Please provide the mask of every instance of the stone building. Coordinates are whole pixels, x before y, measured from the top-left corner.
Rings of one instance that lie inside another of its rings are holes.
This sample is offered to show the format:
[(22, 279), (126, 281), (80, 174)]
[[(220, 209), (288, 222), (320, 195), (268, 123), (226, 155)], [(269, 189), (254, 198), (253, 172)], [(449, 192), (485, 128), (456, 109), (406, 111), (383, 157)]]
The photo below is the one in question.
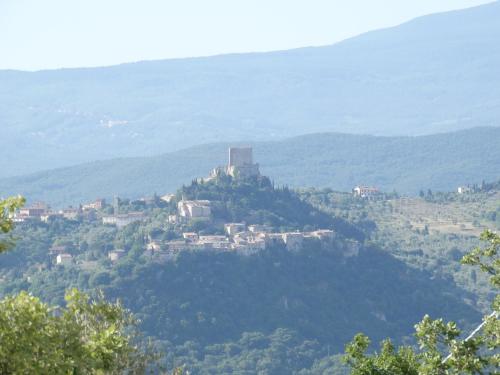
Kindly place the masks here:
[(210, 201), (206, 200), (196, 200), (190, 201), (186, 200), (182, 200), (178, 202), (178, 216), (183, 219), (202, 219), (209, 220), (211, 215)]
[(72, 262), (73, 258), (71, 254), (66, 253), (62, 253), (56, 256), (56, 264), (61, 265), (68, 265), (72, 264)]
[(68, 220), (78, 220), (80, 217), (82, 213), (82, 211), (81, 207), (79, 207), (75, 208), (70, 206), (70, 207), (64, 209), (59, 211), (59, 212), (62, 216), (63, 217)]
[(229, 163), (226, 170), (227, 174), (236, 177), (246, 178), (251, 177), (257, 176), (260, 174), (259, 169), (259, 165), (253, 163), (253, 155), (251, 147), (229, 147)]
[(297, 251), (301, 249), (303, 244), (304, 237), (303, 233), (299, 232), (290, 232), (288, 233), (283, 233), (282, 235), (283, 241), (285, 244), (288, 250), (293, 251)]
[(42, 202), (38, 202), (31, 205), (32, 206), (24, 207), (20, 208), (17, 216), (21, 218), (39, 218), (49, 212), (49, 206), (46, 204)]
[(167, 203), (169, 203), (173, 201), (174, 199), (175, 201), (175, 195), (173, 194), (166, 194), (162, 196), (161, 195), (160, 200), (161, 200)]
[(238, 233), (242, 232), (246, 230), (246, 225), (243, 223), (226, 223), (224, 226), (225, 230), (228, 235), (233, 236), (237, 233)]
[(471, 188), (468, 186), (459, 186), (457, 189), (457, 193), (460, 194), (464, 194), (469, 193), (471, 192)]
[(310, 236), (313, 237), (320, 239), (322, 241), (330, 241), (334, 239), (335, 237), (335, 232), (332, 230), (324, 229), (320, 229), (322, 230), (317, 230), (309, 233)]
[(84, 211), (91, 210), (100, 210), (105, 207), (106, 204), (105, 199), (98, 198), (100, 199), (97, 199), (93, 202), (88, 203), (83, 205), (82, 208)]
[(352, 191), (354, 195), (359, 197), (366, 198), (372, 198), (377, 196), (380, 195), (380, 191), (375, 187), (365, 186), (356, 186)]
[(183, 238), (187, 241), (191, 242), (195, 242), (198, 241), (199, 237), (197, 233), (193, 232), (184, 232), (183, 234)]
[(263, 233), (272, 232), (272, 230), (273, 228), (269, 226), (260, 224), (253, 224), (248, 226), (248, 230), (251, 232), (256, 233)]

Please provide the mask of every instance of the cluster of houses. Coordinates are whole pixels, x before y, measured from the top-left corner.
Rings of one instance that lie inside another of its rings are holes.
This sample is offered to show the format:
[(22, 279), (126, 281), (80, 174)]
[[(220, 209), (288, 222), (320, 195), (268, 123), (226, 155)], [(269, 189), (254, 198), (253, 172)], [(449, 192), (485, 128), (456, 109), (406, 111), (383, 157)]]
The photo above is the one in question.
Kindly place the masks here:
[(107, 205), (104, 199), (97, 199), (96, 201), (74, 207), (69, 207), (58, 210), (52, 210), (49, 205), (43, 202), (37, 202), (29, 206), (21, 208), (13, 215), (14, 222), (39, 221), (48, 222), (57, 218), (63, 218), (69, 220), (81, 220), (94, 221), (101, 217), (103, 225), (113, 225), (120, 228), (134, 222), (146, 220), (143, 212), (132, 212), (120, 214), (100, 215), (97, 213)]
[[(240, 255), (248, 256), (280, 244), (290, 251), (300, 251), (308, 242), (317, 241), (321, 246), (332, 244), (336, 236), (333, 230), (324, 229), (308, 232), (291, 232), (281, 233), (271, 232), (269, 227), (262, 225), (246, 225), (242, 223), (229, 223), (225, 225), (226, 234), (222, 235), (200, 235), (194, 232), (184, 232), (181, 239), (165, 241), (150, 239), (145, 248), (145, 255), (159, 262), (164, 262), (175, 259), (177, 255), (184, 251), (225, 252), (233, 252)], [(74, 259), (65, 246), (53, 246), (48, 253), (54, 257), (56, 265), (65, 266), (73, 264)], [(358, 256), (360, 244), (354, 241), (350, 242), (342, 241), (343, 247), (338, 249), (344, 257)], [(108, 259), (114, 264), (128, 253), (123, 249), (115, 249), (108, 252)]]
[[(365, 186), (357, 185), (352, 190), (352, 194), (357, 197), (368, 199), (374, 199), (382, 197), (383, 193), (378, 190), (378, 188), (371, 186)], [(482, 187), (477, 185), (463, 185), (457, 187), (457, 194), (461, 195), (478, 192), (482, 190)]]
[(459, 186), (458, 185), (457, 192), (459, 195), (468, 194), (479, 193), (481, 192), (486, 193), (494, 193), (498, 190), (498, 186), (500, 182), (487, 183), (483, 181), (481, 184), (470, 184)]
[[(298, 251), (303, 247), (305, 242), (316, 240), (323, 244), (331, 244), (336, 236), (333, 230), (325, 229), (308, 232), (293, 232), (279, 233), (273, 232), (271, 227), (259, 224), (249, 225), (242, 223), (224, 223), (225, 235), (203, 235), (193, 232), (183, 232), (180, 239), (164, 241), (150, 239), (145, 249), (147, 255), (154, 257), (159, 260), (166, 260), (174, 258), (177, 254), (183, 251), (233, 251), (238, 254), (247, 255), (254, 254), (271, 246), (282, 245), (291, 251)], [(211, 201), (205, 200), (180, 200), (177, 205), (177, 214), (169, 216), (168, 220), (170, 224), (186, 224), (194, 220), (212, 221)], [(107, 225), (114, 225), (120, 228), (133, 222), (142, 221), (147, 219), (143, 212), (128, 212), (130, 213), (108, 215), (102, 216), (102, 224)], [(67, 265), (73, 262), (72, 256), (66, 251), (65, 247), (52, 247), (51, 252), (55, 257), (56, 264)], [(114, 263), (127, 254), (124, 249), (117, 249), (109, 252), (107, 257)], [(354, 246), (344, 251), (344, 255), (349, 256), (357, 255), (358, 248)], [(104, 207), (95, 201), (92, 206), (86, 204), (82, 210), (96, 209)]]
[[(319, 241), (320, 245), (332, 244), (336, 236), (333, 230), (325, 229), (308, 232), (292, 232), (280, 233), (272, 232), (270, 227), (263, 225), (247, 225), (243, 223), (227, 223), (224, 225), (225, 231), (225, 235), (203, 235), (193, 232), (184, 232), (181, 239), (164, 241), (151, 239), (146, 246), (146, 251), (148, 255), (164, 261), (172, 259), (178, 254), (183, 251), (192, 251), (233, 252), (243, 255), (251, 255), (259, 252), (269, 247), (273, 247), (280, 244), (290, 251), (300, 251), (308, 241)], [(343, 250), (343, 255), (348, 257), (357, 255), (359, 250), (359, 244), (353, 242), (349, 247)]]
[(48, 222), (57, 218), (63, 218), (69, 220), (75, 220), (86, 219), (91, 221), (96, 219), (96, 211), (101, 209), (105, 204), (105, 199), (98, 199), (96, 201), (76, 207), (71, 206), (60, 210), (52, 210), (49, 205), (43, 202), (37, 202), (29, 206), (20, 208), (13, 216), (13, 220), (16, 222), (23, 222), (33, 220)]
[[(65, 266), (72, 265), (74, 261), (73, 256), (68, 250), (67, 246), (57, 245), (53, 245), (49, 250), (49, 254), (54, 260), (56, 265)], [(108, 259), (113, 263), (114, 263), (124, 256), (126, 255), (126, 251), (122, 249), (116, 249), (108, 252)]]
[[(172, 258), (182, 251), (230, 251), (244, 255), (249, 255), (257, 253), (267, 248), (279, 245), (283, 246), (290, 251), (297, 251), (303, 248), (307, 241), (314, 241), (323, 245), (333, 243), (336, 237), (335, 231), (328, 229), (324, 229), (307, 232), (291, 232), (281, 233), (273, 232), (272, 228), (265, 225), (247, 225), (243, 223), (224, 223), (224, 235), (204, 235), (193, 232), (182, 232), (182, 238), (173, 240), (163, 241), (150, 238), (145, 249), (146, 254), (160, 260), (167, 260)], [(28, 207), (20, 209), (15, 215), (14, 220), (18, 221), (35, 220), (48, 221), (56, 217), (61, 217), (71, 220), (87, 219), (92, 220), (102, 220), (102, 225), (111, 225), (121, 228), (132, 223), (146, 220), (146, 215), (142, 211), (124, 213), (120, 212), (120, 200), (116, 196), (113, 201), (113, 214), (105, 214), (103, 210), (106, 206), (105, 200), (101, 199), (82, 205), (77, 208), (70, 207), (59, 211), (51, 210), (49, 206), (43, 203), (36, 203)], [(215, 178), (221, 173), (225, 173), (234, 177), (250, 177), (259, 175), (259, 165), (253, 163), (252, 149), (248, 147), (229, 149), (229, 164), (225, 167), (216, 168), (211, 174), (209, 178)], [(210, 200), (191, 200), (181, 199), (177, 204), (177, 213), (168, 216), (168, 223), (182, 226), (193, 221), (212, 221), (212, 209)], [(73, 257), (65, 246), (53, 246), (49, 252), (55, 259), (55, 263), (59, 265), (68, 265), (73, 263)], [(352, 192), (361, 197), (369, 197), (379, 194), (378, 189), (358, 186)], [(176, 196), (172, 194), (139, 200), (146, 204), (159, 200), (169, 203), (175, 200)], [(352, 256), (357, 255), (360, 245), (354, 242), (344, 246), (343, 256)], [(127, 254), (124, 249), (115, 249), (108, 253), (109, 260), (114, 263)]]

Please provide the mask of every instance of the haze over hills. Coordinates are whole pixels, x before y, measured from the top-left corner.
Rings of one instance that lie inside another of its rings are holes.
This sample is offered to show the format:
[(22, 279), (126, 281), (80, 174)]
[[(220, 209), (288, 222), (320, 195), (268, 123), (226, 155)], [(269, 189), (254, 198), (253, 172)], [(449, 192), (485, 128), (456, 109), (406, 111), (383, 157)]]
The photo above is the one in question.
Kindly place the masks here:
[(478, 126), (497, 126), (500, 113), (500, 22), (500, 4), (497, 2), (479, 7), (422, 17), (393, 28), (368, 33), (331, 46), (267, 53), (228, 55), (212, 57), (145, 62), (102, 68), (57, 70), (36, 72), (0, 71), (0, 124), (3, 130), (0, 145), (0, 170), (3, 176), (19, 175), (45, 169), (116, 157), (152, 155), (216, 141), (230, 142), (237, 140), (260, 141), (317, 132), (337, 132), (385, 135), (416, 135), (452, 131)]
[[(417, 194), (420, 189), (428, 189), (449, 191), (468, 183), (479, 183), (483, 180), (496, 181), (500, 176), (500, 128), (477, 128), (458, 132), (416, 137), (388, 137), (326, 133), (299, 136), (281, 141), (263, 142), (254, 142), (254, 160), (260, 164), (262, 173), (272, 178), (278, 184), (286, 184), (295, 187), (317, 186), (349, 191), (357, 184), (374, 185), (385, 191), (397, 191), (404, 194)], [(126, 158), (95, 162), (31, 174), (26, 176), (0, 179), (0, 193), (5, 194), (23, 194), (30, 200), (43, 200), (55, 205), (77, 204), (86, 200), (117, 195), (124, 197), (136, 198), (156, 192), (160, 194), (171, 192), (195, 178), (206, 176), (212, 168), (227, 163), (227, 143), (213, 143), (152, 157)]]

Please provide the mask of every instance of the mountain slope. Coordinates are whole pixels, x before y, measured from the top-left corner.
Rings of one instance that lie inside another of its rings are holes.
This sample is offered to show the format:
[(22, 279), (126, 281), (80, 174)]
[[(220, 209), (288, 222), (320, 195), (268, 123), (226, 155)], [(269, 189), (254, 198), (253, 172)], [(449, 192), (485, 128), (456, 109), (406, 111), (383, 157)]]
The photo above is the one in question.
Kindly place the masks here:
[(0, 154), (0, 170), (3, 176), (13, 175), (100, 159), (124, 156), (151, 155), (214, 141), (261, 140), (324, 131), (394, 135), (414, 135), (456, 130), (477, 126), (497, 126), (500, 113), (500, 43), (500, 2), (474, 8), (422, 17), (397, 27), (368, 33), (331, 46), (268, 53), (228, 55), (212, 57), (145, 62), (102, 68), (57, 70), (36, 72), (0, 71), (0, 123), (2, 127)]
[[(262, 173), (272, 178), (276, 183), (302, 187), (306, 186), (329, 187), (339, 190), (350, 190), (355, 184), (368, 184), (377, 186), (383, 190), (415, 194), (421, 189), (444, 190), (453, 190), (459, 185), (497, 180), (500, 175), (500, 128), (477, 128), (453, 133), (414, 137), (381, 137), (325, 133), (296, 137), (281, 141), (253, 143), (255, 161), (260, 163)], [(30, 200), (45, 200), (56, 205), (75, 204), (98, 197), (110, 197), (116, 195), (134, 198), (156, 192), (160, 194), (175, 190), (179, 185), (190, 182), (193, 178), (206, 176), (211, 169), (226, 162), (228, 144), (218, 143), (195, 147), (154, 157), (115, 159), (42, 172), (26, 176), (0, 179), (0, 191), (2, 195), (22, 193)]]

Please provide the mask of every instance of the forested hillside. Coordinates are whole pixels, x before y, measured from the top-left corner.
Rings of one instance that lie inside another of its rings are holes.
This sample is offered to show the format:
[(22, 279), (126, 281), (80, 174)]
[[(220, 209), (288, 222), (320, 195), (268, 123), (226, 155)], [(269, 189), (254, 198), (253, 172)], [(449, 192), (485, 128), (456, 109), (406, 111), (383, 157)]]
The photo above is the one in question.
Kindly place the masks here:
[(421, 196), (370, 200), (356, 198), (350, 194), (335, 192), (329, 189), (306, 189), (302, 191), (301, 197), (316, 207), (337, 217), (341, 217), (363, 229), (372, 243), (412, 267), (429, 271), (435, 277), (444, 277), (474, 294), (477, 306), (485, 311), (489, 310), (491, 301), (491, 285), (487, 282), (487, 278), (466, 266), (462, 266), (458, 262), (467, 251), (479, 245), (479, 236), (485, 229), (498, 230), (500, 226), (500, 182), (485, 183), (484, 189), (464, 194), (453, 192), (433, 192), (429, 190), (421, 192)]
[(267, 53), (226, 55), (213, 57), (143, 62), (102, 68), (70, 69), (34, 72), (0, 71), (0, 123), (2, 127), (0, 154), (0, 173), (5, 177), (108, 158), (154, 155), (215, 141), (265, 140), (318, 132), (337, 132), (388, 135), (414, 135), (453, 131), (478, 126), (498, 126), (499, 111), (500, 63), (500, 4), (496, 2), (478, 7), (422, 17), (393, 28), (371, 32), (330, 46)]
[[(308, 374), (341, 373), (338, 355), (356, 332), (363, 331), (377, 341), (388, 336), (399, 342), (412, 343), (413, 325), (425, 314), (459, 321), (467, 327), (480, 320), (481, 299), (472, 294), (476, 280), (473, 275), (460, 271), (455, 250), (440, 259), (440, 264), (463, 278), (459, 287), (449, 272), (440, 275), (432, 266), (433, 257), (424, 241), (421, 253), (412, 252), (413, 258), (399, 256), (404, 239), (398, 238), (382, 247), (375, 230), (380, 224), (373, 212), (386, 212), (377, 207), (386, 201), (356, 200), (331, 191), (304, 191), (299, 194), (285, 187), (274, 187), (266, 177), (244, 181), (222, 178), (204, 183), (194, 182), (181, 188), (172, 202), (166, 203), (158, 199), (147, 202), (122, 200), (117, 206), (104, 208), (95, 215), (109, 215), (111, 211), (130, 212), (141, 211), (147, 219), (120, 228), (101, 224), (100, 220), (55, 218), (46, 223), (34, 220), (19, 223), (15, 232), (18, 242), (16, 249), (2, 256), (0, 268), (0, 295), (27, 290), (51, 303), (62, 304), (65, 288), (76, 287), (90, 292), (101, 288), (109, 299), (119, 298), (142, 320), (141, 327), (166, 352), (165, 363), (170, 368), (184, 364), (194, 374), (266, 371), (271, 374), (292, 373)], [(159, 260), (146, 250), (148, 241), (177, 239), (185, 230), (219, 234), (222, 223), (230, 220), (244, 220), (250, 223), (270, 225), (276, 230), (335, 229), (336, 240), (322, 245), (316, 241), (305, 242), (301, 251), (292, 251), (278, 243), (255, 254), (246, 256), (231, 252), (182, 251), (170, 260)], [(170, 224), (167, 220), (180, 198), (211, 200), (214, 209), (211, 222), (178, 224)], [(53, 250), (62, 247), (73, 256), (74, 262), (64, 265), (55, 265)], [(108, 259), (108, 252), (122, 248), (126, 254), (115, 262)], [(358, 239), (360, 253), (344, 253), (344, 247)], [(486, 214), (484, 220), (492, 222)]]
[[(483, 180), (496, 180), (500, 174), (500, 128), (478, 128), (459, 132), (417, 137), (383, 137), (336, 134), (316, 134), (292, 138), (278, 142), (265, 142), (253, 143), (255, 161), (259, 163), (264, 174), (272, 176), (276, 184), (300, 187), (308, 186), (330, 187), (336, 190), (349, 191), (357, 184), (373, 185), (384, 191), (415, 195), (422, 189), (450, 191), (461, 185), (479, 183)], [(23, 193), (31, 201), (42, 200), (55, 205), (77, 204), (100, 197), (122, 196), (136, 198), (156, 192), (160, 194), (174, 191), (180, 185), (189, 183), (193, 178), (204, 176), (214, 167), (226, 163), (228, 144), (219, 143), (195, 147), (155, 157), (120, 159), (92, 163), (14, 178), (0, 179), (0, 191), (2, 195)]]
[[(359, 331), (365, 332), (377, 340), (390, 336), (400, 342), (405, 338), (409, 341), (413, 326), (424, 314), (473, 323), (479, 320), (479, 313), (461, 301), (471, 297), (445, 280), (431, 280), (428, 273), (412, 269), (388, 255), (372, 248), (366, 248), (358, 258), (344, 260), (333, 252), (306, 249), (302, 254), (292, 254), (278, 248), (267, 253), (246, 258), (232, 254), (211, 255), (187, 254), (168, 264), (157, 264), (149, 262), (132, 253), (113, 267), (102, 266), (94, 270), (85, 270), (78, 266), (62, 269), (55, 267), (42, 273), (29, 272), (30, 281), (20, 278), (2, 285), (2, 293), (18, 291), (22, 287), (48, 301), (61, 303), (65, 287), (75, 286), (84, 290), (104, 289), (107, 298), (119, 298), (141, 319), (143, 332), (160, 340), (167, 349), (167, 358), (188, 363), (207, 362), (210, 355), (221, 357), (230, 354), (232, 366), (243, 359), (245, 353), (257, 348), (264, 354), (272, 336), (284, 335), (281, 340), (292, 334), (293, 340), (284, 343), (279, 356), (268, 353), (271, 369), (290, 361), (288, 351), (300, 345), (297, 363), (287, 365), (294, 370), (311, 367), (314, 361), (326, 356), (328, 346), (331, 354), (342, 352), (343, 346)], [(236, 349), (235, 344), (239, 341), (242, 348)]]

